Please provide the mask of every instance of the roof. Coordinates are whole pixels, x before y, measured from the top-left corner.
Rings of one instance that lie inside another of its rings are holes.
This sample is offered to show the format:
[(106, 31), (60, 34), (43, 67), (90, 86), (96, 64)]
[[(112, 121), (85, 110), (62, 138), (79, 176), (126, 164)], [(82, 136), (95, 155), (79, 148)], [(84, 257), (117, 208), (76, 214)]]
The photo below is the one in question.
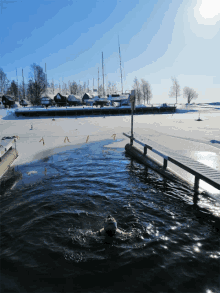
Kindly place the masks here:
[(85, 93), (83, 96), (83, 99), (92, 99), (94, 96), (93, 95), (89, 93)]
[(108, 100), (115, 101), (127, 100), (130, 98), (126, 95), (117, 95), (116, 98), (114, 94), (113, 97), (111, 94), (108, 98)]
[(81, 101), (80, 97), (76, 96), (72, 94), (68, 96), (68, 101)]
[(41, 96), (42, 97), (47, 97), (51, 99), (54, 99), (54, 94), (43, 93)]
[(54, 101), (57, 103), (61, 103), (62, 104), (66, 103), (67, 99), (67, 98), (68, 97), (63, 95), (59, 93), (54, 97)]
[(46, 96), (44, 97), (43, 98), (42, 96), (41, 101), (47, 101), (45, 100), (51, 101), (51, 98)]

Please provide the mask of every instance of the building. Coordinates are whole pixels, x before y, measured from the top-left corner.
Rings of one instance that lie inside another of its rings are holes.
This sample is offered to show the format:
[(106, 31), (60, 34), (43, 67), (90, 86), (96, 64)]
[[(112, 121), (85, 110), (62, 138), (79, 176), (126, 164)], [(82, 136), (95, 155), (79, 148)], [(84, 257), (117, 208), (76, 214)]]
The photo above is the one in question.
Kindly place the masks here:
[(67, 101), (70, 106), (75, 106), (83, 104), (82, 103), (81, 99), (80, 98), (76, 96), (71, 94), (71, 95), (68, 96)]
[(15, 101), (13, 97), (8, 95), (3, 95), (2, 98), (2, 103), (6, 109), (7, 107), (10, 108), (14, 105), (15, 105)]
[(56, 105), (60, 107), (61, 106), (67, 106), (67, 97), (62, 95), (59, 93), (54, 97), (54, 103), (55, 101)]

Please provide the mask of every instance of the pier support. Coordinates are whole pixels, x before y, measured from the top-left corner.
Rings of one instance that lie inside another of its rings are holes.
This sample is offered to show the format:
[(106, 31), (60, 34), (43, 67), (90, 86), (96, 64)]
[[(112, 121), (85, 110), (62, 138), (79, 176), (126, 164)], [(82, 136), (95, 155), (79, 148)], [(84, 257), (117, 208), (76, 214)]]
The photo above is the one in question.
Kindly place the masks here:
[(125, 149), (128, 154), (133, 158), (134, 158), (140, 162), (141, 163), (150, 168), (156, 172), (164, 176), (170, 180), (175, 180), (173, 181), (179, 180), (176, 176), (169, 171), (168, 170), (164, 170), (159, 164), (158, 166), (158, 162), (154, 160), (154, 159), (147, 156), (144, 156), (143, 152), (142, 152), (134, 146), (129, 145), (131, 144), (126, 144)]
[(166, 170), (167, 166), (167, 159), (164, 158), (163, 169)]
[(198, 192), (199, 188), (199, 177), (197, 176), (195, 176), (194, 189), (195, 192)]
[(147, 152), (147, 146), (145, 144), (144, 149), (144, 156), (146, 156)]

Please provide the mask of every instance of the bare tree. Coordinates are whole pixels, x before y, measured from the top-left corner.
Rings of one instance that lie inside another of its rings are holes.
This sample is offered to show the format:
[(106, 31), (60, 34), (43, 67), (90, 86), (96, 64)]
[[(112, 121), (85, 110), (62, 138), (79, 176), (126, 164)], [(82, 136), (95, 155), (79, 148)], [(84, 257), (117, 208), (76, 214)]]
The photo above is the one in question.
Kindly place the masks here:
[(106, 90), (109, 95), (111, 95), (117, 92), (116, 85), (115, 83), (109, 81), (107, 86), (107, 90)]
[(77, 95), (78, 95), (82, 97), (83, 95), (83, 87), (79, 82), (77, 90)]
[(104, 99), (105, 95), (105, 90), (103, 89), (103, 85), (100, 85), (98, 91), (98, 95), (99, 97), (103, 97)]
[(147, 104), (149, 104), (151, 99), (152, 99), (152, 93), (150, 83), (146, 81), (143, 79), (141, 79), (141, 84), (142, 94), (144, 101), (144, 105), (146, 100), (147, 102)]
[(177, 99), (180, 95), (180, 86), (177, 79), (174, 77), (172, 77), (172, 82), (173, 84), (170, 90), (169, 96), (171, 97), (175, 97), (176, 98), (176, 102), (177, 104)]
[(87, 88), (86, 82), (84, 82), (83, 85), (83, 91), (86, 92)]
[(138, 77), (135, 77), (133, 87), (134, 90), (135, 88), (136, 97), (136, 101), (137, 99), (136, 104), (138, 101), (138, 104), (140, 104), (141, 98), (141, 87), (139, 82), (137, 78)]
[(190, 104), (190, 102), (194, 99), (198, 98), (198, 94), (196, 93), (194, 89), (188, 87), (184, 87), (183, 92), (183, 96), (188, 99), (187, 100), (188, 104)]
[(70, 84), (70, 88), (71, 94), (76, 95), (78, 92), (78, 86), (76, 82), (74, 81)]
[(30, 75), (31, 77), (28, 83), (28, 94), (31, 100), (32, 104), (40, 104), (40, 102), (41, 94), (45, 92), (47, 86), (46, 85), (47, 81), (46, 80), (46, 75), (43, 71), (42, 67), (33, 63), (31, 66), (31, 70)]
[(4, 72), (2, 68), (0, 68), (0, 92), (4, 94), (6, 93), (9, 82), (7, 78), (7, 76)]
[(112, 93), (112, 83), (109, 81), (107, 85), (106, 91), (108, 95), (111, 95)]
[(50, 85), (50, 86), (52, 90), (53, 96), (54, 94), (54, 88), (55, 90), (54, 80), (52, 78), (52, 81)]
[(13, 95), (15, 98), (17, 102), (18, 99), (18, 87), (15, 81), (13, 79), (11, 83), (11, 84), (7, 91), (8, 96), (9, 95)]
[(67, 95), (68, 93), (67, 85), (64, 81), (63, 83), (63, 88), (62, 93), (63, 95)]

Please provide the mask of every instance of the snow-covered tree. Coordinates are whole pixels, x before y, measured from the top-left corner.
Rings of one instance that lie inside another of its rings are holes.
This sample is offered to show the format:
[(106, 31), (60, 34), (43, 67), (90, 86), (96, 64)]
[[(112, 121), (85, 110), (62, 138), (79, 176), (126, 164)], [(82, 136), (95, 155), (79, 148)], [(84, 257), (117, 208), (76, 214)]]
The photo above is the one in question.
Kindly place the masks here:
[(180, 95), (180, 86), (177, 79), (174, 77), (172, 77), (172, 81), (173, 85), (171, 87), (169, 95), (170, 97), (174, 97), (176, 98), (176, 102), (177, 104), (177, 99)]
[(70, 90), (71, 94), (76, 95), (77, 95), (78, 91), (78, 86), (76, 82), (74, 80), (70, 85)]
[(8, 81), (7, 76), (4, 72), (2, 68), (0, 68), (0, 93), (1, 93), (5, 94), (7, 91), (8, 86), (9, 82), (9, 79)]
[(141, 87), (140, 83), (137, 78), (138, 77), (135, 77), (133, 87), (134, 90), (135, 88), (136, 98), (136, 103), (139, 104), (140, 104), (142, 94), (141, 91)]
[(188, 87), (184, 87), (183, 91), (183, 95), (186, 99), (187, 97), (187, 103), (190, 104), (190, 102), (194, 99), (198, 98), (198, 93), (195, 93), (197, 92), (193, 89)]
[(105, 95), (105, 89), (103, 93), (103, 85), (100, 85), (98, 89), (98, 96), (102, 96), (103, 98)]
[(52, 92), (53, 96), (54, 94), (55, 86), (53, 78), (52, 81), (50, 85)]
[(147, 104), (149, 104), (151, 99), (152, 99), (152, 94), (151, 87), (149, 82), (143, 79), (141, 79), (141, 84), (142, 96), (144, 101), (144, 105), (146, 100), (147, 102)]

